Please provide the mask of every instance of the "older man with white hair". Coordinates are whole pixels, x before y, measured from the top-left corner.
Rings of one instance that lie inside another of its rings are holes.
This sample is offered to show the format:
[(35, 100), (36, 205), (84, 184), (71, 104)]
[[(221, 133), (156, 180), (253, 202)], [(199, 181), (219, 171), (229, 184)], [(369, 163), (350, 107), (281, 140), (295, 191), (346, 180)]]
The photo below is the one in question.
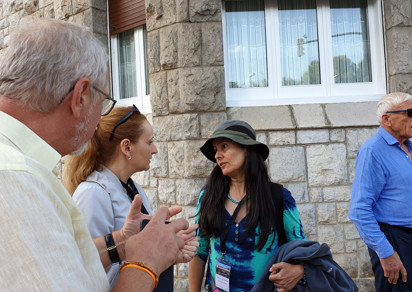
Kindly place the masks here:
[(380, 124), (378, 133), (366, 141), (359, 150), (356, 161), (355, 174), (352, 189), (352, 197), (350, 205), (349, 217), (357, 228), (361, 237), (368, 247), (375, 278), (375, 287), (377, 292), (398, 291), (412, 291), (412, 168), (412, 144), (409, 140), (412, 136), (412, 96), (406, 93), (396, 92), (387, 95), (380, 100), (377, 107), (377, 113)]
[(24, 20), (12, 32), (8, 46), (0, 56), (0, 240), (1, 244), (0, 253), (1, 262), (0, 275), (1, 291), (109, 291), (110, 287), (104, 269), (114, 261), (124, 260), (119, 278), (113, 291), (152, 291), (158, 281), (158, 275), (183, 257), (181, 250), (184, 246), (184, 239), (177, 236), (177, 232), (188, 228), (188, 222), (182, 218), (165, 225), (165, 220), (181, 211), (181, 207), (161, 208), (153, 216), (145, 230), (139, 232), (143, 216), (140, 210), (142, 199), (136, 195), (122, 229), (92, 240), (80, 211), (58, 178), (58, 163), (61, 157), (80, 149), (93, 135), (101, 115), (107, 115), (116, 103), (107, 93), (108, 71), (106, 50), (91, 32), (77, 25), (58, 20), (29, 18)]

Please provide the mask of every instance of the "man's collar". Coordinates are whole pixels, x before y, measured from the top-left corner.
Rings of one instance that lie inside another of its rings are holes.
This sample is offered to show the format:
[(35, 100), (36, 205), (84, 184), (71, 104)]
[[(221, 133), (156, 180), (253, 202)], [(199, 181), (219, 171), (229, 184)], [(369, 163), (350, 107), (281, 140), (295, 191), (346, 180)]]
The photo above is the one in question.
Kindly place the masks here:
[[(389, 145), (394, 145), (399, 144), (400, 146), (400, 142), (387, 131), (384, 127), (380, 126), (378, 130), (378, 132), (384, 139), (387, 143)], [(405, 142), (406, 145), (410, 148), (412, 144), (411, 143), (411, 142), (408, 138)]]
[(28, 156), (34, 159), (43, 165), (49, 170), (52, 171), (61, 159), (61, 155), (34, 132), (25, 125), (13, 117), (1, 111), (0, 112), (0, 134), (4, 135), (8, 139), (19, 149)]

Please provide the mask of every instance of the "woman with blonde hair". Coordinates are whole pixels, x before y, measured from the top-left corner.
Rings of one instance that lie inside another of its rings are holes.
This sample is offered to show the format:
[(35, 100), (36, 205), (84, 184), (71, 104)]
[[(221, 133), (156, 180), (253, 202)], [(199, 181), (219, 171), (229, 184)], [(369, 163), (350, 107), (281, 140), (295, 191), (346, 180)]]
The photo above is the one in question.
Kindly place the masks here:
[[(144, 191), (139, 185), (131, 179), (131, 175), (137, 172), (149, 170), (152, 156), (157, 153), (157, 149), (153, 142), (153, 128), (143, 114), (134, 105), (130, 107), (122, 107), (114, 108), (110, 114), (101, 118), (95, 133), (85, 149), (80, 155), (68, 157), (64, 164), (63, 182), (82, 212), (91, 234), (92, 238), (109, 234), (122, 228), (135, 195), (139, 194), (142, 199), (142, 213), (152, 214), (149, 200)], [(112, 287), (117, 279), (121, 262), (116, 251), (108, 251), (113, 264), (105, 270)], [(185, 261), (190, 261), (198, 246), (197, 237), (193, 241), (195, 225), (184, 232), (190, 235), (184, 250)], [(108, 248), (112, 245), (112, 238), (106, 238)], [(160, 289), (157, 291), (172, 291), (173, 285), (167, 289)], [(173, 268), (164, 273), (170, 273), (173, 280)]]

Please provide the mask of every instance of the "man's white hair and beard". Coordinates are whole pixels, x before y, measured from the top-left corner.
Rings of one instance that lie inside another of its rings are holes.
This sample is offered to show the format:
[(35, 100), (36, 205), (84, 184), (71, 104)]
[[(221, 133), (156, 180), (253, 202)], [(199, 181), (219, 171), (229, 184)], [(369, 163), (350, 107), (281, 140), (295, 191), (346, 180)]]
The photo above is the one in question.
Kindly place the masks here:
[[(88, 141), (84, 142), (88, 133), (88, 130), (90, 126), (91, 121), (92, 107), (90, 107), (90, 109), (83, 123), (80, 124), (76, 129), (76, 135), (71, 139), (71, 143), (74, 147), (78, 147), (76, 150), (69, 154), (72, 155), (77, 156), (81, 154), (85, 151), (87, 147)], [(80, 143), (84, 143), (82, 144), (80, 146)]]

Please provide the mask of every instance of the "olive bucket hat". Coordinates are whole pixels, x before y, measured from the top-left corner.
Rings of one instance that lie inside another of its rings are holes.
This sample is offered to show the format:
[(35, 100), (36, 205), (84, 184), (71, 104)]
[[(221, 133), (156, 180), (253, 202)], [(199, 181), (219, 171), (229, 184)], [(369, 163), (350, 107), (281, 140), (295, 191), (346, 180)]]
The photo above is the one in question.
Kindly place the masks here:
[(243, 121), (237, 120), (227, 120), (220, 124), (213, 133), (212, 135), (204, 144), (200, 149), (203, 154), (210, 160), (216, 163), (215, 152), (212, 144), (214, 139), (219, 138), (226, 138), (241, 145), (255, 148), (259, 154), (263, 157), (264, 161), (268, 156), (269, 152), (269, 148), (264, 144), (256, 140), (256, 134), (254, 129), (247, 123)]

